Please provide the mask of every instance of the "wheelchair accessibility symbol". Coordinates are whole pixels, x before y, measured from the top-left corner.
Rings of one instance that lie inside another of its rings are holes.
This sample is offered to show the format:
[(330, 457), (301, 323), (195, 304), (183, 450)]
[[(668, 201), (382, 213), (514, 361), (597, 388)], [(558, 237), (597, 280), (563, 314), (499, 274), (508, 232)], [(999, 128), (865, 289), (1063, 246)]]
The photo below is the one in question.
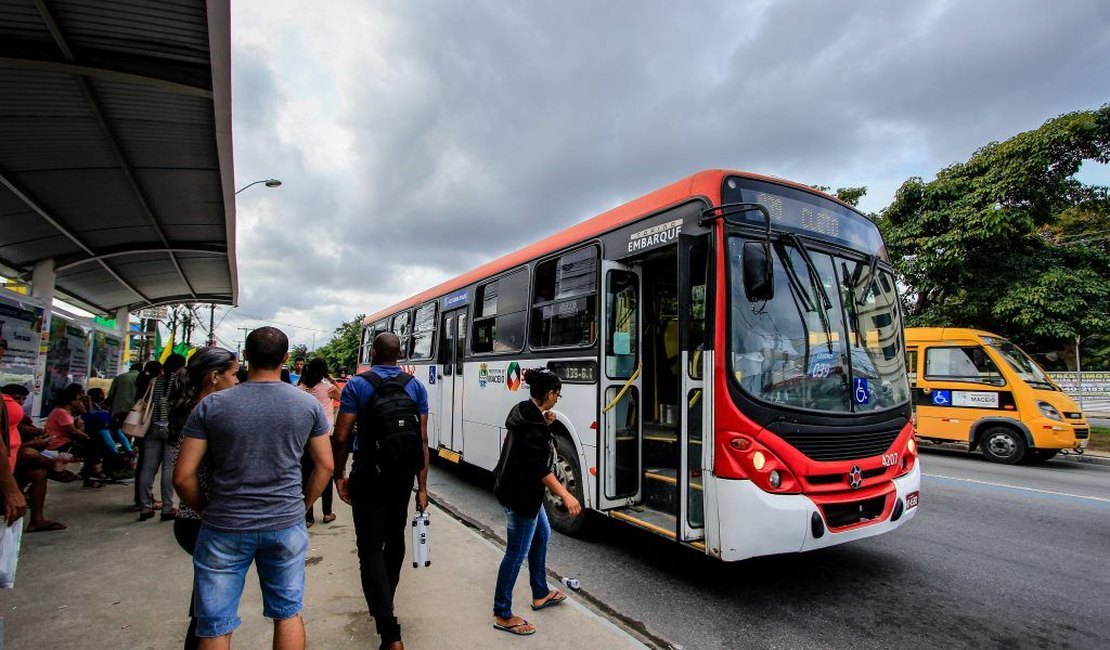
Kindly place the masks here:
[(933, 392), (932, 400), (932, 404), (938, 406), (947, 406), (951, 405), (951, 390), (937, 390)]
[(864, 405), (869, 403), (870, 395), (868, 388), (868, 382), (867, 378), (854, 378), (853, 383), (853, 397), (856, 404)]

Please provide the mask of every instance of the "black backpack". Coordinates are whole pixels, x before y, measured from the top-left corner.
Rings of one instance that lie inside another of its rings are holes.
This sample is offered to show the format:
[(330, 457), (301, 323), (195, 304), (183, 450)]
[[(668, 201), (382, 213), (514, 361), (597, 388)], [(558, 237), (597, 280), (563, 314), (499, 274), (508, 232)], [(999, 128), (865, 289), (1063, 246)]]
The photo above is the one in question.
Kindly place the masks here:
[(373, 476), (410, 477), (423, 470), (425, 459), (424, 446), (420, 425), (420, 415), (416, 403), (406, 391), (407, 384), (415, 378), (401, 371), (396, 377), (385, 379), (370, 370), (358, 375), (371, 383), (375, 391), (373, 398), (360, 411), (358, 417), (358, 440), (362, 466)]

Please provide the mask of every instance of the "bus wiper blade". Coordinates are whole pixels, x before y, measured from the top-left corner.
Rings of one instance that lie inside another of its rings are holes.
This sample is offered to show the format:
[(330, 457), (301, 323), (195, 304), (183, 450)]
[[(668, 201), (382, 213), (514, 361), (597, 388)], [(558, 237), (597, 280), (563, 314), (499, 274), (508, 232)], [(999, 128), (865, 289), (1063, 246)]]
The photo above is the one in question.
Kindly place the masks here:
[(800, 253), (803, 259), (806, 264), (811, 283), (821, 297), (825, 310), (831, 309), (832, 305), (831, 300), (820, 279), (819, 274), (807, 248), (800, 237), (795, 232), (788, 235)]
[(790, 257), (780, 243), (777, 246), (780, 258), (784, 263), (790, 287), (801, 300), (806, 311), (817, 311), (817, 306), (801, 281)]
[(832, 308), (831, 300), (822, 283), (816, 267), (809, 254), (808, 250), (798, 235), (792, 233), (788, 235), (794, 243), (807, 267), (810, 283), (821, 298), (823, 308), (817, 309), (826, 338), (826, 345), (829, 353), (833, 355), (832, 329), (828, 314), (828, 310)]

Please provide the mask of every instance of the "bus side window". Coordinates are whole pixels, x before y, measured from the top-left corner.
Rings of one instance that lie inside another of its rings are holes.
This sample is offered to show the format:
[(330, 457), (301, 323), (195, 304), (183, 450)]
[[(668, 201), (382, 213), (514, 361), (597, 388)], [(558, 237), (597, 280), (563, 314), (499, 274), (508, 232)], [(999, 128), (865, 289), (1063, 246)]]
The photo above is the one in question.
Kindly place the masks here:
[(433, 345), (436, 319), (436, 302), (428, 302), (416, 310), (410, 346), (409, 360), (422, 360), (432, 358)]
[(906, 352), (906, 360), (907, 370), (911, 387), (916, 387), (917, 383), (918, 371), (917, 360), (918, 362), (918, 350), (915, 348), (908, 348)]
[(597, 315), (599, 263), (599, 249), (591, 245), (564, 254), (556, 258), (546, 260), (536, 265), (532, 305), (532, 316), (530, 341), (533, 348), (563, 347), (586, 347), (594, 344), (597, 332)]
[(477, 287), (471, 349), (474, 354), (506, 352), (519, 352), (523, 348), (526, 325), (526, 311), (528, 287), (528, 275), (526, 269), (520, 269)]
[(409, 337), (411, 330), (411, 313), (407, 310), (394, 316), (391, 323), (392, 324), (391, 331), (399, 337), (401, 350), (401, 360), (407, 359)]

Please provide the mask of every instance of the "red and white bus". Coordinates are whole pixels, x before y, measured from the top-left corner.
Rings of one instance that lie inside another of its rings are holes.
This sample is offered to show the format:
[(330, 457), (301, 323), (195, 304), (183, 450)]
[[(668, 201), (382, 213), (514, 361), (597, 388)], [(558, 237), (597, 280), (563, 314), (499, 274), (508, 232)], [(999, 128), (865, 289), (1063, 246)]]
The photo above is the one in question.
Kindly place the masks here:
[[(876, 225), (850, 206), (806, 186), (748, 173), (716, 170), (700, 172), (551, 236), (369, 316), (364, 322), (359, 371), (369, 367), (369, 343), (378, 332), (392, 330), (403, 339), (407, 366), (430, 390), (430, 445), (443, 458), (492, 470), (499, 456), (508, 409), (527, 395), (522, 369), (546, 365), (563, 379), (562, 397), (556, 409), (557, 476), (587, 509), (643, 528), (724, 560), (817, 549), (894, 530), (916, 514), (920, 477), (913, 434), (901, 317), (892, 268)], [(546, 505), (553, 527), (568, 534), (579, 530), (588, 515), (572, 518), (550, 494)]]

